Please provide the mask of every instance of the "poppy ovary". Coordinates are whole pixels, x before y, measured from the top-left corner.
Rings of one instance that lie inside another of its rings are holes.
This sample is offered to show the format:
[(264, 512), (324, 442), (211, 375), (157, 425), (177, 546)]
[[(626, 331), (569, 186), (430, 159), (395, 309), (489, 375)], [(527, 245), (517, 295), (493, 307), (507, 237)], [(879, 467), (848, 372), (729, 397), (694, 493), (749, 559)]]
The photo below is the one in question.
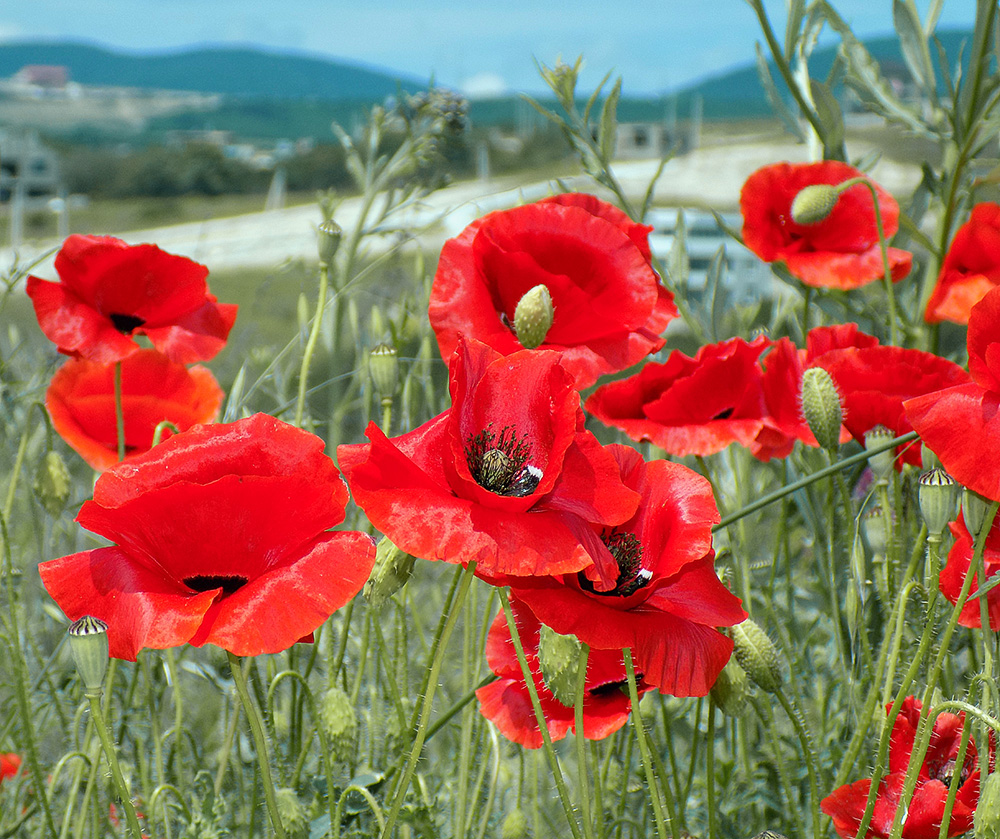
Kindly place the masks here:
[(531, 446), (523, 436), (519, 440), (513, 426), (505, 426), (498, 435), (493, 431), (491, 423), (479, 433), (468, 438), (466, 445), (466, 460), (471, 474), (478, 484), (494, 494), (510, 497), (525, 497), (535, 491), (543, 472), (527, 462), (531, 452)]

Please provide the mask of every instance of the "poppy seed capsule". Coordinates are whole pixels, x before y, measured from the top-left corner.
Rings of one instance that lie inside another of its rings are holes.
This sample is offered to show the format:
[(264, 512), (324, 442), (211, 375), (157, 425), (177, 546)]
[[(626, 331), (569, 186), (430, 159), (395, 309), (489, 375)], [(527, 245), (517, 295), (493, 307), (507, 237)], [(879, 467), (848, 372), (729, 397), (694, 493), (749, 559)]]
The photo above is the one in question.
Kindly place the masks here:
[(799, 191), (793, 200), (791, 207), (791, 214), (794, 222), (801, 225), (810, 225), (817, 224), (827, 218), (835, 207), (841, 191), (835, 186), (827, 184), (812, 184)]
[(338, 686), (333, 686), (323, 695), (319, 710), (319, 724), (327, 741), (332, 759), (337, 762), (346, 762), (354, 756), (357, 740), (357, 718), (349, 695)]
[(543, 624), (539, 629), (538, 660), (544, 683), (549, 690), (558, 701), (568, 707), (574, 707), (576, 696), (576, 684), (578, 676), (579, 652), (582, 645), (574, 635), (562, 635)]
[(732, 657), (721, 672), (710, 690), (711, 699), (722, 712), (729, 716), (740, 716), (747, 709), (747, 696), (749, 692), (749, 682), (745, 671)]
[(876, 505), (863, 514), (861, 521), (862, 531), (866, 542), (873, 556), (884, 556), (888, 543), (888, 524), (885, 512), (881, 506)]
[(369, 370), (376, 393), (381, 400), (391, 400), (396, 392), (398, 381), (398, 365), (397, 351), (394, 347), (384, 343), (380, 343), (371, 350), (369, 356)]
[(765, 692), (775, 693), (780, 689), (782, 678), (777, 648), (762, 628), (750, 618), (731, 628), (730, 635), (734, 644), (734, 657), (752, 681)]
[(519, 342), (527, 349), (534, 349), (543, 343), (552, 325), (554, 317), (554, 308), (549, 290), (543, 283), (532, 288), (522, 296), (515, 309), (514, 318), (514, 330)]
[(317, 228), (319, 260), (322, 265), (330, 265), (339, 247), (343, 233), (341, 227), (332, 220), (326, 220)]
[(965, 487), (962, 498), (962, 510), (964, 521), (973, 540), (977, 539), (983, 528), (992, 525), (992, 521), (988, 522), (986, 520), (991, 500)]
[(940, 537), (948, 523), (954, 519), (957, 483), (943, 469), (933, 468), (921, 474), (919, 481), (918, 499), (921, 512), (930, 535)]
[(813, 367), (806, 370), (802, 377), (801, 398), (802, 411), (808, 425), (821, 447), (832, 453), (836, 452), (839, 447), (840, 431), (843, 418), (842, 402), (837, 387), (828, 371), (820, 367)]
[(86, 694), (100, 693), (109, 662), (109, 642), (107, 634), (108, 626), (104, 621), (86, 614), (68, 627), (70, 650), (76, 664)]
[(48, 451), (38, 468), (33, 486), (34, 492), (44, 508), (51, 516), (57, 516), (62, 512), (68, 499), (70, 490), (70, 478), (68, 470), (61, 456), (56, 451)]
[(1000, 839), (1000, 773), (995, 772), (987, 776), (982, 786), (982, 790), (973, 820), (974, 832), (976, 839)]
[[(876, 479), (880, 481), (886, 481), (893, 471), (895, 456), (893, 448), (888, 448), (880, 451), (870, 456), (868, 462)], [(864, 434), (864, 445), (867, 450), (871, 450), (889, 442), (894, 436), (890, 430), (883, 425), (878, 424)]]

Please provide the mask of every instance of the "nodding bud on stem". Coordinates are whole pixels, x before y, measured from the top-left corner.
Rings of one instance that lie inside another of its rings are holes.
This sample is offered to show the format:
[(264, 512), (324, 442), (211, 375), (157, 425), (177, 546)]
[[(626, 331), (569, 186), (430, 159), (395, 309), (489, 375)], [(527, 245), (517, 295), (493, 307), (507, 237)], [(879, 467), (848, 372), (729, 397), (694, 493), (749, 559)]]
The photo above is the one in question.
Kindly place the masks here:
[(376, 393), (381, 400), (391, 400), (396, 392), (398, 381), (398, 362), (396, 348), (381, 342), (370, 351), (369, 360), (369, 370)]
[(291, 839), (304, 839), (309, 833), (310, 822), (308, 812), (293, 788), (278, 788), (275, 792), (275, 801), (279, 816), (287, 836)]
[(962, 505), (963, 517), (967, 528), (974, 540), (978, 537), (984, 527), (992, 526), (992, 520), (987, 523), (986, 518), (991, 500), (965, 487), (963, 494)]
[(384, 536), (377, 545), (375, 563), (371, 574), (363, 589), (364, 596), (374, 610), (379, 610), (390, 597), (404, 586), (411, 576), (415, 563), (415, 558), (401, 550)]
[[(892, 473), (894, 466), (895, 453), (893, 448), (884, 449), (869, 457), (868, 462), (877, 481), (886, 481)], [(889, 442), (894, 436), (890, 430), (884, 426), (879, 424), (864, 434), (864, 443), (867, 450), (872, 450)]]
[(934, 468), (922, 473), (919, 479), (918, 501), (924, 521), (931, 536), (940, 536), (949, 522), (953, 521), (955, 514), (955, 503), (957, 492), (957, 482), (941, 468)]
[(530, 289), (518, 302), (514, 315), (514, 330), (519, 342), (527, 349), (535, 349), (544, 342), (554, 318), (554, 308), (549, 290), (544, 284), (539, 284)]
[(540, 628), (538, 654), (539, 665), (545, 685), (558, 701), (568, 707), (573, 707), (575, 703), (580, 648), (581, 644), (574, 635), (561, 635), (543, 624)]
[(731, 628), (729, 632), (734, 644), (734, 654), (738, 663), (757, 686), (768, 693), (775, 693), (780, 689), (782, 678), (778, 652), (774, 644), (763, 629), (750, 618)]
[(731, 716), (740, 716), (747, 708), (747, 698), (749, 690), (749, 682), (745, 671), (732, 657), (719, 674), (710, 691), (711, 698), (715, 705), (725, 714)]
[(505, 818), (501, 826), (501, 839), (528, 839), (530, 834), (528, 821), (522, 810), (513, 808)]
[(53, 516), (58, 516), (64, 509), (70, 493), (70, 476), (64, 461), (56, 451), (48, 451), (40, 464), (36, 473), (33, 488), (37, 497), (46, 511)]
[[(985, 780), (973, 820), (974, 832), (976, 839), (1000, 839), (1000, 773), (995, 772), (987, 776)], [(991, 738), (993, 734), (991, 730), (990, 734)]]
[(341, 228), (337, 223), (332, 220), (328, 220), (320, 224), (317, 230), (318, 236), (318, 249), (320, 264), (329, 265), (332, 261), (339, 247), (343, 233)]
[(333, 760), (339, 762), (348, 762), (356, 757), (355, 751), (357, 743), (358, 725), (353, 703), (349, 695), (341, 688), (335, 685), (327, 690), (320, 700), (318, 722), (326, 739)]
[(107, 635), (108, 625), (100, 619), (86, 615), (71, 624), (68, 629), (70, 649), (83, 683), (85, 693), (94, 693), (102, 691), (102, 687), (109, 661), (109, 643)]
[(836, 186), (827, 184), (815, 184), (804, 187), (795, 197), (791, 206), (791, 215), (794, 222), (801, 225), (810, 225), (817, 224), (827, 218), (833, 210), (839, 198), (840, 191)]
[(820, 367), (813, 367), (806, 370), (802, 377), (801, 398), (802, 410), (807, 423), (821, 447), (834, 454), (839, 447), (840, 433), (843, 418), (843, 410), (839, 392), (829, 372)]

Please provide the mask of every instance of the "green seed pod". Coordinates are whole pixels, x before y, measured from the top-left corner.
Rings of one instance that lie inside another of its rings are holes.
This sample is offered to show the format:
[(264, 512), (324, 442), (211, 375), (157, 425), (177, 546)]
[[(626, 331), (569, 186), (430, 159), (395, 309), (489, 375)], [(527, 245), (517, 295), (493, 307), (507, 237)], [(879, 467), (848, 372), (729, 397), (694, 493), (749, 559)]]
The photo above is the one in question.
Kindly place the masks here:
[(974, 540), (976, 539), (984, 527), (992, 526), (992, 521), (987, 522), (986, 517), (991, 504), (991, 500), (965, 487), (962, 498), (962, 510), (965, 523)]
[[(876, 480), (882, 482), (887, 481), (894, 468), (895, 453), (893, 449), (889, 448), (871, 456), (868, 461)], [(893, 439), (893, 433), (883, 425), (877, 425), (864, 434), (864, 442), (866, 449), (870, 450), (886, 443)]]
[(382, 342), (371, 350), (369, 356), (369, 370), (376, 393), (380, 400), (392, 400), (398, 385), (398, 371), (399, 367), (396, 348)]
[(988, 776), (983, 784), (981, 794), (974, 815), (973, 826), (976, 839), (1000, 839), (1000, 773), (994, 772)]
[(873, 556), (884, 556), (888, 543), (889, 528), (885, 512), (881, 506), (876, 505), (863, 514), (861, 521), (861, 527), (864, 538)]
[(346, 762), (354, 755), (357, 742), (358, 725), (355, 711), (348, 694), (338, 686), (332, 686), (321, 698), (318, 723), (326, 738), (333, 761)]
[(333, 260), (342, 240), (343, 232), (339, 225), (332, 220), (326, 220), (317, 228), (319, 260), (321, 264), (329, 265)]
[(70, 493), (70, 476), (64, 461), (56, 451), (48, 451), (37, 469), (33, 486), (34, 492), (46, 511), (54, 517), (60, 515), (64, 509)]
[(88, 694), (101, 692), (109, 661), (108, 625), (102, 620), (86, 615), (71, 624), (68, 629), (70, 650), (75, 662), (84, 687), (84, 692)]
[(939, 537), (949, 522), (955, 519), (955, 503), (957, 492), (957, 482), (941, 468), (934, 468), (922, 474), (919, 479), (918, 499), (921, 512), (930, 535)]
[(521, 809), (513, 809), (505, 818), (502, 824), (501, 831), (501, 839), (527, 839), (529, 836), (529, 829), (528, 820)]
[(539, 284), (527, 291), (517, 304), (514, 315), (514, 330), (520, 343), (527, 349), (534, 349), (543, 343), (553, 322), (554, 309), (550, 292), (544, 284)]
[(580, 648), (580, 641), (574, 635), (562, 635), (543, 624), (540, 629), (538, 653), (538, 661), (545, 685), (557, 700), (567, 707), (573, 707), (575, 702)]
[(746, 673), (736, 660), (730, 658), (710, 690), (711, 699), (722, 712), (729, 716), (741, 716), (748, 707), (747, 698), (749, 691), (749, 683)]
[(788, 839), (784, 835), (775, 831), (765, 830), (753, 837), (753, 839)]
[(837, 387), (829, 373), (821, 367), (813, 367), (806, 370), (802, 377), (801, 400), (803, 413), (810, 428), (821, 447), (834, 454), (838, 450), (843, 413), (841, 400)]
[(363, 589), (363, 594), (373, 609), (379, 610), (392, 595), (403, 587), (411, 576), (415, 563), (415, 558), (399, 549), (388, 538), (383, 537), (377, 545), (376, 558), (372, 572)]
[(814, 225), (826, 219), (834, 208), (839, 198), (840, 192), (835, 186), (827, 184), (816, 184), (807, 186), (797, 193), (792, 203), (791, 210), (792, 219), (799, 225)]
[(277, 811), (289, 839), (305, 839), (309, 832), (309, 820), (307, 811), (293, 788), (278, 788), (275, 793)]
[(737, 661), (753, 682), (765, 692), (774, 693), (780, 689), (782, 678), (777, 648), (762, 628), (750, 618), (730, 629), (730, 634), (734, 644), (734, 654)]

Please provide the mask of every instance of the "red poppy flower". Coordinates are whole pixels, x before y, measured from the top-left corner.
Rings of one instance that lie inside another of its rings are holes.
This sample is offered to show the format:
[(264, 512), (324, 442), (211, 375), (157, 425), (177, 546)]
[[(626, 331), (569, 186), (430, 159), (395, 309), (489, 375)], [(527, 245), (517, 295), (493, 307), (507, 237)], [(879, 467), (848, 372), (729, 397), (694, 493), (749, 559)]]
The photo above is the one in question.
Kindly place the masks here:
[[(664, 363), (647, 362), (638, 374), (600, 387), (586, 400), (585, 409), (606, 424), (622, 429), (635, 441), (649, 440), (674, 456), (714, 454), (735, 441), (748, 448), (760, 460), (786, 456), (797, 438), (816, 443), (799, 414), (797, 403), (798, 386), (793, 386), (798, 362), (794, 347), (786, 340), (777, 344), (761, 335), (750, 344), (737, 337), (721, 343), (703, 346), (693, 359), (675, 350)], [(758, 361), (764, 351), (773, 347), (774, 359), (769, 361), (767, 373)]]
[(959, 228), (945, 257), (938, 279), (925, 311), (925, 319), (932, 323), (944, 320), (967, 325), (972, 307), (990, 291), (1000, 283), (1000, 205), (993, 203), (981, 203), (974, 207), (968, 221)]
[(6, 778), (13, 777), (17, 774), (22, 762), (20, 756), (15, 753), (0, 753), (0, 784)]
[[(959, 750), (964, 714), (940, 713), (934, 721), (928, 750), (920, 770), (916, 787), (908, 807), (902, 831), (902, 839), (936, 839), (943, 819), (949, 784), (956, 769), (955, 760)], [(889, 772), (880, 783), (873, 816), (865, 839), (887, 839), (902, 794), (908, 763), (913, 749), (922, 703), (912, 696), (905, 698), (892, 730), (889, 751)], [(865, 809), (871, 785), (869, 778), (840, 787), (821, 802), (822, 811), (832, 818), (837, 833), (846, 839), (856, 837)], [(975, 741), (970, 740), (960, 772), (961, 780), (948, 828), (947, 836), (954, 837), (971, 829), (980, 789)], [(992, 737), (990, 747), (990, 764), (994, 763)]]
[(429, 314), (443, 358), (449, 358), (463, 335), (475, 339), (506, 355), (522, 349), (512, 327), (516, 306), (527, 291), (540, 284), (548, 288), (554, 307), (554, 319), (541, 348), (560, 351), (579, 388), (589, 386), (601, 375), (629, 367), (665, 344), (660, 334), (677, 314), (671, 294), (662, 287), (649, 263), (648, 229), (591, 196), (558, 196), (553, 199), (487, 215), (473, 222), (456, 238), (445, 243), (431, 293)]
[(343, 520), (347, 491), (320, 438), (261, 414), (234, 423), (200, 426), (174, 437), (149, 452), (104, 472), (95, 485), (94, 499), (84, 504), (76, 520), (85, 528), (117, 543), (40, 564), (42, 583), (71, 620), (88, 613), (108, 623), (111, 656), (135, 661), (139, 649), (213, 644), (241, 656), (278, 652), (306, 637), (358, 592), (370, 574), (375, 554), (373, 540), (363, 533), (326, 531)]
[[(206, 367), (196, 366), (189, 369), (154, 350), (144, 349), (122, 360), (122, 397), (126, 460), (137, 456), (151, 448), (156, 426), (166, 419), (183, 431), (197, 424), (208, 423), (216, 418), (224, 396), (214, 377)], [(55, 374), (46, 394), (46, 404), (56, 432), (90, 465), (99, 471), (118, 463), (117, 430), (114, 391), (114, 366), (74, 358), (66, 362)], [(165, 439), (173, 433), (166, 428), (160, 439)]]
[(851, 348), (860, 349), (879, 345), (879, 340), (875, 337), (862, 333), (856, 323), (847, 323), (812, 328), (807, 335), (807, 346), (805, 356), (806, 363), (810, 364), (816, 359), (826, 353), (835, 350)]
[(913, 398), (903, 404), (907, 417), (926, 445), (937, 454), (947, 472), (961, 484), (991, 499), (1000, 500), (1000, 457), (995, 456), (1000, 450), (1000, 327), (1000, 288), (993, 290), (974, 306), (970, 316), (967, 341), (971, 382)]
[(593, 532), (591, 551), (618, 571), (613, 590), (599, 591), (584, 574), (506, 580), (516, 597), (525, 603), (540, 621), (561, 634), (572, 634), (595, 650), (632, 648), (636, 664), (647, 683), (675, 696), (705, 696), (730, 657), (733, 643), (716, 628), (738, 624), (747, 617), (738, 600), (722, 585), (715, 572), (711, 528), (720, 518), (708, 480), (681, 465), (663, 460), (646, 463), (632, 448), (610, 445), (625, 483), (641, 495), (639, 510), (627, 523)]
[[(892, 346), (870, 346), (862, 348), (835, 349), (814, 358), (809, 366), (820, 366), (828, 371), (836, 384), (842, 399), (845, 426), (857, 441), (864, 443), (864, 434), (878, 425), (884, 426), (896, 437), (913, 430), (903, 408), (903, 402), (914, 397), (970, 382), (970, 377), (963, 369), (951, 361), (923, 351)], [(904, 462), (919, 466), (921, 462), (920, 445), (910, 445), (900, 449), (897, 467)]]
[[(489, 667), (499, 679), (476, 691), (482, 715), (493, 722), (506, 738), (526, 748), (540, 748), (543, 741), (503, 611), (493, 621), (486, 640), (486, 654)], [(583, 710), (584, 737), (597, 741), (611, 735), (625, 724), (631, 709), (622, 651), (598, 650), (589, 651), (584, 689)], [(538, 660), (540, 624), (528, 608), (512, 597), (511, 604), (519, 635), (545, 718), (550, 738), (554, 741), (564, 738), (568, 731), (575, 731), (575, 710), (558, 700), (547, 687)], [(637, 691), (640, 696), (651, 688), (637, 672)]]
[(237, 312), (237, 305), (218, 304), (206, 285), (207, 268), (184, 257), (169, 254), (150, 244), (131, 246), (113, 237), (70, 235), (54, 260), (60, 282), (50, 282), (32, 276), (27, 279), (27, 293), (31, 297), (42, 332), (65, 354), (102, 363), (118, 362), (139, 348), (132, 336), (145, 333), (154, 346), (174, 361), (186, 364), (212, 358), (225, 344)]
[[(956, 604), (972, 561), (975, 542), (964, 521), (964, 517), (960, 515), (957, 521), (949, 525), (955, 540), (948, 555), (947, 564), (938, 577), (940, 590), (951, 603)], [(995, 518), (985, 543), (984, 555), (985, 575), (988, 581), (1000, 571), (1000, 518)], [(980, 600), (976, 598), (967, 601), (960, 614), (959, 623), (967, 627), (981, 628)], [(994, 588), (986, 594), (990, 627), (995, 631), (1000, 629), (1000, 588)], [(975, 592), (982, 583), (974, 579), (970, 593)]]
[(614, 458), (584, 428), (577, 390), (556, 352), (522, 351), (506, 357), (477, 342), (461, 343), (450, 365), (452, 408), (414, 430), (390, 441), (374, 423), (367, 428), (370, 444), (339, 446), (338, 457), (356, 503), (364, 509), (373, 524), (403, 550), (418, 557), (464, 564), (476, 560), (478, 572), (486, 576), (576, 572), (593, 563), (578, 534), (589, 522), (608, 527), (628, 519), (635, 512), (638, 496), (622, 484)]
[[(789, 272), (809, 286), (852, 289), (882, 277), (884, 273), (871, 194), (866, 186), (858, 184), (843, 192), (830, 214), (820, 222), (808, 225), (798, 224), (792, 219), (791, 208), (796, 195), (807, 186), (819, 184), (836, 185), (855, 177), (864, 177), (863, 173), (844, 163), (832, 160), (809, 164), (778, 163), (761, 168), (751, 175), (742, 188), (740, 203), (744, 219), (743, 238), (745, 245), (766, 262), (783, 261)], [(891, 239), (898, 229), (899, 204), (886, 192), (875, 184), (886, 240)], [(912, 254), (890, 247), (889, 260), (893, 280), (898, 281), (910, 273)]]

